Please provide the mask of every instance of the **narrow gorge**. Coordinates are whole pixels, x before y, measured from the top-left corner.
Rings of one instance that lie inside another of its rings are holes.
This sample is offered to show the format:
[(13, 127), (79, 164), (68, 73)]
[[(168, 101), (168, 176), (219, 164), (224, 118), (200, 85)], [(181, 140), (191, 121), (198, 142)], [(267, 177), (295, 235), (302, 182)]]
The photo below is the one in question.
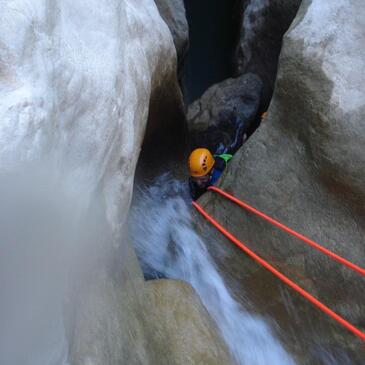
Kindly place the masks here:
[[(365, 356), (364, 342), (311, 304), (229, 242), (192, 207), (188, 181), (187, 158), (193, 148), (204, 147), (212, 151), (233, 141), (236, 132), (228, 120), (238, 118), (245, 127), (245, 139), (216, 185), (358, 265), (365, 267), (365, 153), (365, 50), (365, 9), (361, 0), (339, 0), (335, 2), (319, 0), (89, 0), (0, 0), (2, 11), (0, 17), (0, 248), (0, 365), (364, 365)], [(209, 190), (197, 202), (259, 255), (365, 333), (365, 279)]]

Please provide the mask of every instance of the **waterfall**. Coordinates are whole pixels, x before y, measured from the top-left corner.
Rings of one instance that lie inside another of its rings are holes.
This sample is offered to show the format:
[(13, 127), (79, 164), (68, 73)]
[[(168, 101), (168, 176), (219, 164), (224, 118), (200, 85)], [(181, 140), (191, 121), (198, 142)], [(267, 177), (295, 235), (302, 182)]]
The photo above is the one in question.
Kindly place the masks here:
[(259, 316), (250, 314), (233, 299), (209, 254), (204, 241), (194, 230), (189, 201), (189, 195), (185, 184), (174, 179), (167, 173), (158, 178), (151, 186), (139, 189), (130, 214), (130, 233), (143, 269), (147, 276), (164, 277), (184, 280), (191, 284), (196, 290), (208, 311), (215, 321), (231, 352), (240, 364), (261, 365), (268, 364), (287, 365), (295, 363), (274, 336), (268, 324)]

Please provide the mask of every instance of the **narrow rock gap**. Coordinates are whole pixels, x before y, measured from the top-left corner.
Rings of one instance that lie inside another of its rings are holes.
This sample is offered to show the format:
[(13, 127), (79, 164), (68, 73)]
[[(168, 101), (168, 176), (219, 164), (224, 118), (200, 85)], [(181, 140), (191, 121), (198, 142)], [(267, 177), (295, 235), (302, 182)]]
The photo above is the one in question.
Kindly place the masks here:
[(233, 67), (232, 59), (239, 32), (240, 22), (240, 18), (238, 6), (242, 0), (184, 0), (189, 28), (190, 47), (185, 62), (183, 73), (183, 87), (185, 102), (188, 104), (196, 100), (211, 86), (228, 78), (233, 76)]
[[(196, 132), (197, 123), (199, 131), (203, 133), (203, 124), (206, 130), (220, 122), (219, 113), (224, 110), (243, 118), (246, 124), (248, 138), (256, 131), (261, 122), (260, 116), (268, 109), (273, 93), (275, 83), (280, 52), (284, 35), (298, 11), (302, 0), (293, 0), (284, 4), (282, 1), (250, 0), (213, 1), (208, 5), (206, 1), (195, 2), (190, 0), (185, 0), (186, 11), (190, 30), (190, 47), (183, 72), (183, 89), (186, 102), (189, 106), (188, 124), (191, 131)], [(256, 82), (257, 92), (255, 110), (244, 101), (253, 98), (252, 91), (245, 90), (252, 88), (252, 76), (244, 76), (250, 73), (257, 76), (263, 83)], [(197, 100), (203, 101), (204, 106), (199, 109), (202, 115), (197, 121), (191, 120), (191, 116), (196, 119), (196, 106), (192, 103)], [(193, 146), (197, 139), (192, 135)], [(204, 97), (208, 92), (210, 96), (210, 100)], [(239, 78), (235, 81), (227, 80), (231, 78)], [(246, 113), (249, 108), (251, 113)]]

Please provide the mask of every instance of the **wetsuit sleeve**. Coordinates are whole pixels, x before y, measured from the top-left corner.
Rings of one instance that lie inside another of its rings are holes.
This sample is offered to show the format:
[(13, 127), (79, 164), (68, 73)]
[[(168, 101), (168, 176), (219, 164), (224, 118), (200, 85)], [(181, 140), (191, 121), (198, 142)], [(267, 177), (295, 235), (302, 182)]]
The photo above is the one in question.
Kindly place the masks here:
[(197, 186), (192, 180), (193, 179), (189, 178), (189, 188), (191, 197), (193, 200), (197, 200), (206, 190), (207, 189), (202, 189)]

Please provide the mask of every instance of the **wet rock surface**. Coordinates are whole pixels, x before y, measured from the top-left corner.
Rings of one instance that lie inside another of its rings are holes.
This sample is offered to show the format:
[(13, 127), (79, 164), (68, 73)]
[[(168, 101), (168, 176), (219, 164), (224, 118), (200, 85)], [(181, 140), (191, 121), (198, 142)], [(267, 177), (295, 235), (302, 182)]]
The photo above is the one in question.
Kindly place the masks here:
[(263, 106), (264, 110), (268, 107), (274, 88), (279, 56), (282, 44), (282, 38), (284, 34), (288, 29), (296, 14), (301, 3), (301, 0), (244, 0), (241, 6), (244, 10), (239, 41), (236, 50), (234, 60), (236, 74), (243, 74), (249, 72), (256, 73), (264, 82)]
[(229, 79), (221, 83), (215, 85), (208, 89), (201, 98), (189, 106), (187, 118), (192, 148), (203, 147), (209, 148), (212, 152), (216, 150), (218, 144), (222, 141), (226, 145), (233, 142), (235, 131), (235, 125), (231, 122), (238, 116), (244, 123), (247, 134), (257, 119), (262, 89), (262, 83), (259, 77), (253, 74), (247, 74), (235, 79)]
[(213, 365), (234, 364), (234, 363), (220, 337), (217, 328), (195, 292), (190, 285), (183, 282), (168, 280), (154, 280), (147, 283), (146, 287), (148, 291), (148, 305), (149, 309), (153, 314), (151, 318), (151, 325), (153, 332), (155, 342), (159, 344), (160, 354), (156, 363), (163, 365), (177, 364), (181, 365), (190, 364), (202, 364)]
[[(268, 117), (254, 135), (234, 157), (221, 181), (221, 187), (360, 266), (364, 267), (365, 259), (364, 235), (365, 231), (365, 192), (364, 188), (365, 164), (363, 149), (365, 140), (364, 117), (364, 51), (361, 45), (365, 41), (363, 31), (365, 14), (360, 1), (328, 3), (314, 0), (303, 2), (298, 14), (284, 40), (275, 91)], [(210, 249), (235, 295), (243, 304), (249, 297), (256, 310), (272, 318), (274, 326), (288, 348), (297, 355), (298, 362), (304, 364), (362, 364), (365, 356), (361, 341), (341, 326), (313, 307), (254, 263), (241, 252), (221, 238), (227, 254), (221, 255), (221, 247), (213, 245)], [(216, 195), (209, 193), (200, 201), (220, 222), (264, 258), (336, 312), (364, 331), (365, 308), (364, 303), (365, 284), (363, 278), (299, 241), (284, 234), (258, 218)]]
[[(29, 328), (11, 328), (18, 318), (10, 300), (6, 300), (10, 313), (2, 312), (0, 318), (12, 318), (0, 333), (11, 344), (7, 359), (0, 350), (0, 362), (30, 364), (65, 361), (68, 353), (71, 364), (100, 365), (129, 364), (232, 364), (220, 337), (193, 290), (185, 284), (166, 280), (145, 283), (131, 243), (125, 236), (125, 224), (131, 199), (135, 171), (143, 140), (145, 156), (156, 150), (169, 152), (181, 144), (184, 134), (184, 108), (176, 77), (176, 54), (169, 31), (152, 0), (92, 1), (58, 1), (21, 0), (4, 4), (0, 23), (0, 101), (0, 166), (16, 170), (27, 167), (24, 180), (32, 189), (28, 173), (41, 165), (42, 178), (38, 188), (46, 187), (58, 199), (65, 190), (73, 213), (52, 231), (53, 218), (40, 222), (41, 215), (22, 219), (39, 224), (42, 239), (17, 236), (19, 217), (11, 218), (2, 201), (1, 216), (14, 221), (7, 225), (10, 251), (2, 253), (2, 279), (9, 276), (11, 283), (0, 284), (12, 289), (23, 272), (9, 263), (9, 256), (32, 272), (38, 282), (34, 285), (32, 277), (22, 283), (22, 301), (15, 302)], [(254, 137), (236, 155), (221, 182), (224, 188), (358, 264), (364, 266), (365, 168), (364, 153), (364, 8), (361, 0), (329, 2), (306, 0), (285, 40), (275, 94), (268, 118)], [(302, 364), (362, 364), (365, 350), (353, 336), (298, 297), (228, 243), (214, 244), (209, 247), (234, 296), (252, 310), (268, 317), (277, 333)], [(281, 270), (354, 324), (364, 329), (364, 281), (320, 255), (268, 227), (260, 221), (210, 193), (201, 202), (225, 225)], [(218, 125), (236, 115), (251, 124), (259, 108), (261, 81), (251, 74), (214, 86), (188, 113), (193, 134)], [(184, 19), (175, 16), (172, 9), (171, 22), (176, 28), (175, 40), (178, 50), (186, 34)], [(79, 225), (80, 221), (85, 225), (82, 240), (52, 234)], [(8, 205), (24, 211), (10, 183), (14, 196)], [(50, 292), (44, 288), (39, 276), (47, 276), (47, 285), (55, 284)], [(63, 313), (67, 316), (67, 344), (64, 331)], [(38, 362), (33, 343), (41, 347)], [(58, 182), (48, 186), (50, 174)], [(222, 138), (229, 140), (231, 136), (229, 128)], [(16, 250), (25, 247), (19, 260)], [(62, 250), (71, 243), (75, 246), (69, 251)], [(21, 345), (31, 339), (27, 348)], [(14, 357), (12, 345), (19, 354)]]
[(188, 23), (186, 17), (185, 6), (183, 0), (155, 0), (157, 6), (162, 17), (168, 26), (172, 34), (175, 46), (177, 52), (179, 69), (182, 65), (185, 57), (188, 50), (189, 44), (189, 30)]
[[(129, 292), (122, 288), (118, 282), (110, 280), (106, 274), (95, 275), (86, 293), (81, 293), (76, 318), (74, 337), (71, 349), (71, 364), (139, 364), (177, 365), (192, 364), (229, 365), (234, 363), (214, 323), (195, 292), (190, 285), (183, 282), (172, 280), (155, 280), (145, 283), (141, 280), (128, 288)], [(122, 340), (128, 333), (131, 339), (127, 342)], [(133, 254), (130, 258), (134, 261), (134, 265), (138, 265)], [(136, 279), (136, 272), (129, 272), (124, 275), (132, 274)], [(134, 296), (140, 297), (137, 303)]]
[[(10, 281), (0, 285), (22, 292), (21, 300), (10, 300), (6, 310), (1, 306), (1, 318), (12, 318), (7, 329), (0, 328), (1, 346), (7, 346), (6, 353), (0, 350), (0, 363), (32, 365), (70, 362), (76, 365), (155, 364), (198, 363), (208, 347), (215, 347), (217, 356), (224, 364), (225, 348), (193, 292), (179, 283), (170, 282), (167, 289), (150, 289), (145, 283), (131, 243), (126, 238), (126, 221), (131, 199), (136, 166), (144, 139), (174, 146), (174, 153), (183, 138), (185, 124), (182, 98), (176, 75), (176, 54), (170, 33), (152, 0), (132, 1), (56, 1), (50, 2), (22, 0), (3, 4), (0, 25), (0, 47), (1, 69), (0, 76), (1, 116), (0, 143), (1, 179), (7, 170), (18, 172), (27, 185), (20, 195), (16, 193), (11, 205), (20, 208), (31, 199), (30, 212), (25, 220), (29, 231), (38, 223), (42, 242), (22, 228), (24, 234), (6, 233), (16, 238), (7, 252), (2, 251), (2, 261), (26, 262), (24, 273), (10, 266), (2, 267)], [(190, 343), (197, 344), (191, 358), (179, 340), (188, 338), (185, 331), (174, 345), (174, 352), (167, 355), (165, 343), (155, 341), (155, 329), (159, 328), (159, 336), (177, 328), (159, 327), (165, 311), (161, 307), (157, 315), (149, 300), (173, 302), (172, 293), (191, 309), (183, 315), (191, 330), (198, 324), (199, 338), (189, 337)], [(9, 229), (19, 230), (18, 213), (7, 224)], [(30, 178), (38, 169), (40, 177), (32, 184)], [(56, 209), (43, 209), (42, 204), (49, 205), (50, 200)], [(33, 274), (28, 280), (21, 280), (28, 270)], [(61, 199), (61, 204), (69, 204), (68, 209), (57, 209)], [(64, 213), (57, 223), (54, 211)], [(53, 198), (43, 202), (45, 191)], [(42, 214), (51, 216), (41, 224)], [(17, 321), (20, 311), (25, 321)], [(9, 183), (9, 189), (14, 192), (14, 187)], [(42, 276), (47, 276), (46, 287)], [(23, 246), (33, 254), (28, 255)], [(215, 363), (208, 353), (211, 364)]]

